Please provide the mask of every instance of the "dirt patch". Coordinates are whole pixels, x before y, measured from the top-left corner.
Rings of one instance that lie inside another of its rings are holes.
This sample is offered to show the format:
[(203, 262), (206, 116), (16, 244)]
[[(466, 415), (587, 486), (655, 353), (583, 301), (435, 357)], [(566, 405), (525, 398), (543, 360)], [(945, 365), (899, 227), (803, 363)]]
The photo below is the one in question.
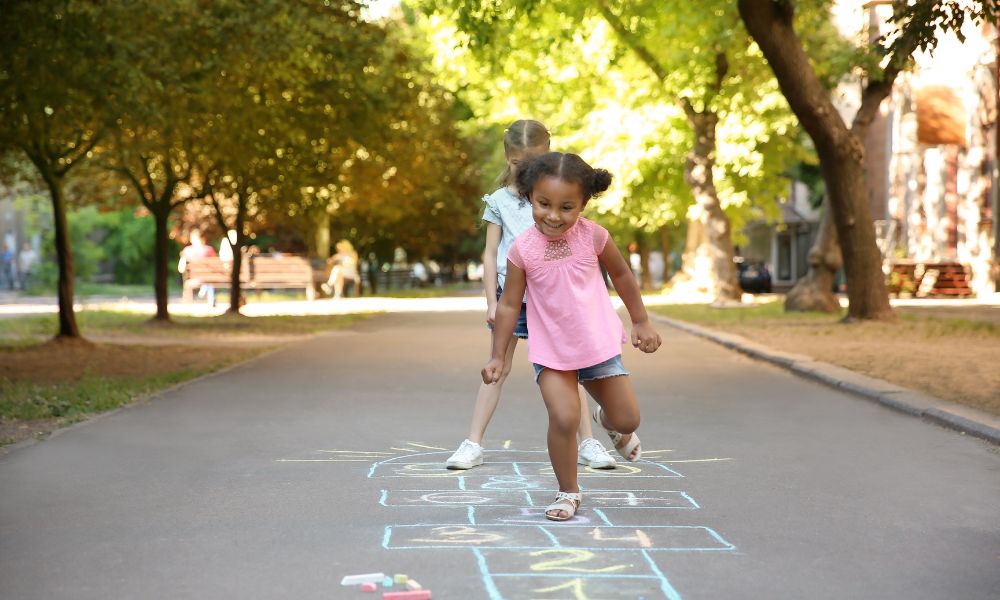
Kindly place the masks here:
[(145, 377), (163, 375), (182, 370), (199, 370), (233, 362), (260, 352), (260, 346), (251, 351), (244, 347), (206, 346), (182, 346), (172, 345), (154, 346), (82, 343), (49, 342), (22, 349), (3, 351), (0, 355), (0, 377), (14, 381), (21, 380), (39, 384), (62, 383), (78, 381), (86, 375), (117, 378), (124, 377)]
[(996, 365), (1000, 352), (1000, 338), (993, 334), (974, 331), (950, 331), (943, 334), (939, 323), (932, 319), (921, 320), (891, 324), (867, 323), (818, 325), (814, 322), (706, 323), (709, 327), (734, 333), (778, 350), (806, 355), (903, 386), (1000, 415), (1000, 368)]
[(159, 346), (52, 341), (37, 345), (0, 349), (0, 447), (32, 438), (43, 438), (56, 429), (88, 418), (94, 414), (119, 407), (180, 382), (248, 359), (270, 349), (265, 345), (214, 346), (168, 344)]
[(1000, 326), (1000, 306), (983, 305), (981, 306), (901, 306), (894, 309), (899, 313), (927, 317), (960, 319), (993, 323)]

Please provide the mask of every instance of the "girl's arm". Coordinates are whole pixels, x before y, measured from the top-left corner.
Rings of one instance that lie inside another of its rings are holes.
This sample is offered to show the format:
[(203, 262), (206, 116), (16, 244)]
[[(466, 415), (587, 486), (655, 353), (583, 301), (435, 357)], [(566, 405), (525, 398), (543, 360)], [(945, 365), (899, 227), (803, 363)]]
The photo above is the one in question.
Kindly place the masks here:
[(520, 311), (526, 287), (526, 281), (525, 272), (508, 260), (506, 282), (496, 309), (496, 321), (494, 326), (491, 359), (482, 370), (483, 382), (489, 384), (495, 383), (499, 380), (504, 361), (506, 349), (513, 334)]
[(502, 226), (486, 220), (487, 227), (486, 234), (486, 242), (483, 259), (485, 292), (488, 308), (487, 321), (493, 325), (497, 301), (496, 296), (498, 281), (497, 254), (502, 235)]
[(653, 352), (661, 345), (661, 338), (652, 326), (642, 300), (640, 291), (634, 276), (628, 264), (617, 247), (609, 237), (604, 248), (599, 255), (599, 261), (607, 271), (616, 290), (628, 310), (633, 326), (631, 336), (632, 345), (647, 353)]

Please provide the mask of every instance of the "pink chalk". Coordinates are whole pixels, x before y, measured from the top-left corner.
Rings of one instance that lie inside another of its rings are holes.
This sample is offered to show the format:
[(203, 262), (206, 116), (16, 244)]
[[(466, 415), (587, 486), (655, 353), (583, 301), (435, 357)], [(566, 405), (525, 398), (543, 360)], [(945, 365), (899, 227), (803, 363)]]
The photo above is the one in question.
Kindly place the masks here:
[(383, 594), (383, 600), (429, 600), (432, 598), (430, 590), (422, 589), (422, 590), (399, 592), (387, 592)]
[(376, 583), (368, 582), (360, 585), (360, 590), (363, 592), (375, 592), (377, 589)]

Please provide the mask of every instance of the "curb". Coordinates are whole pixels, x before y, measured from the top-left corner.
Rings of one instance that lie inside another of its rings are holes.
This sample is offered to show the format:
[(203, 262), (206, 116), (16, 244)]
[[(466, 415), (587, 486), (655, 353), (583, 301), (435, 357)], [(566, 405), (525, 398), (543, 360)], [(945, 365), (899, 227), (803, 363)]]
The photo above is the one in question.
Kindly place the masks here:
[(803, 355), (779, 351), (751, 341), (741, 336), (720, 332), (682, 321), (651, 313), (654, 319), (675, 328), (708, 340), (756, 359), (771, 363), (801, 376), (876, 402), (887, 407), (987, 441), (1000, 446), (1000, 418), (981, 411), (906, 388)]

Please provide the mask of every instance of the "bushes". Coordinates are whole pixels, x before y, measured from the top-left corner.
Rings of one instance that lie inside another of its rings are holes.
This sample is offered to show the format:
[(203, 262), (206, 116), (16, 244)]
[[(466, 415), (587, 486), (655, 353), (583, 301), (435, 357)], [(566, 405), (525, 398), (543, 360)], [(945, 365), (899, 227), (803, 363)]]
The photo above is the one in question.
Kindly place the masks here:
[[(110, 212), (100, 212), (94, 205), (70, 211), (67, 216), (71, 242), (74, 255), (74, 273), (78, 281), (101, 281), (120, 284), (152, 284), (154, 267), (153, 244), (155, 225), (152, 219), (145, 215), (137, 215), (135, 209), (126, 209)], [(33, 288), (37, 291), (51, 290), (55, 287), (58, 276), (55, 253), (54, 232), (50, 230), (43, 235), (42, 256)], [(179, 247), (171, 240), (170, 257), (175, 260), (179, 253)]]

